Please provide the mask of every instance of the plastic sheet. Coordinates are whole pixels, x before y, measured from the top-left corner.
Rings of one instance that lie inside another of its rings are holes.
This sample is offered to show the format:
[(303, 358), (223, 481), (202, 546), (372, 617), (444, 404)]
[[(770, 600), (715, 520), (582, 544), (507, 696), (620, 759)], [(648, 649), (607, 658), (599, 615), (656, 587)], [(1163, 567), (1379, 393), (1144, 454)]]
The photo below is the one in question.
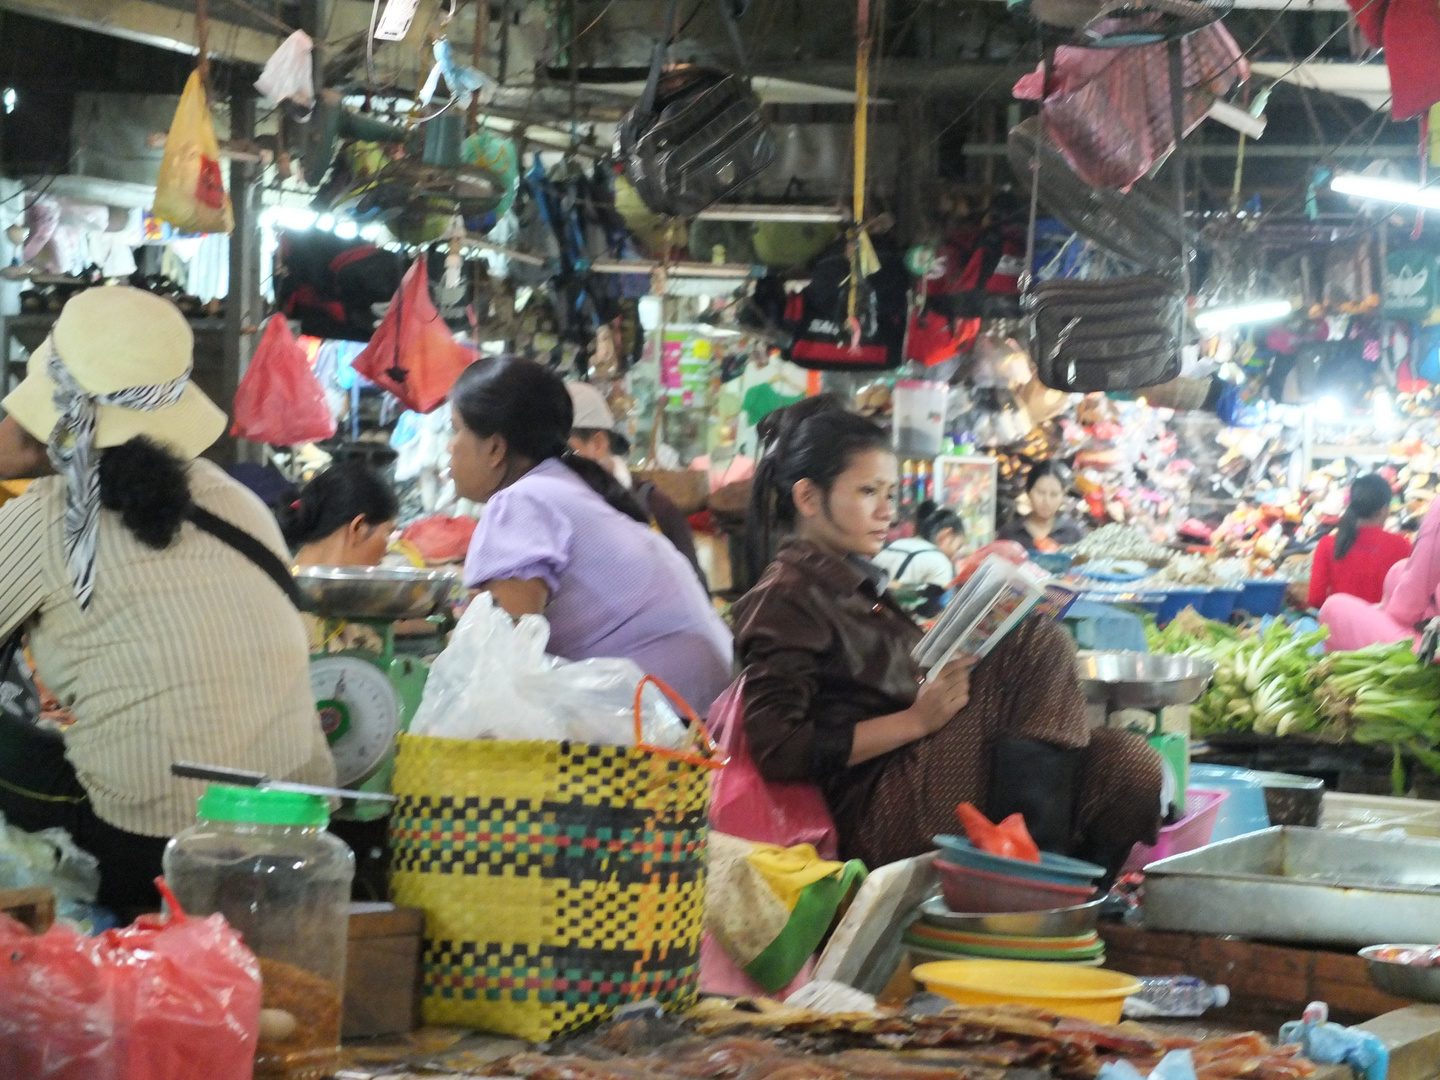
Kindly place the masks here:
[[(527, 615), (515, 621), (486, 594), (481, 592), (461, 617), (448, 645), (432, 666), (422, 702), (409, 729), (411, 734), (446, 738), (569, 741), (625, 746), (634, 746), (635, 692), (645, 675), (637, 665), (624, 658), (598, 658), (569, 663), (544, 653), (550, 626), (541, 616)], [(688, 730), (657, 688), (648, 684), (642, 693), (641, 721), (642, 741), (651, 746), (678, 751), (689, 744)]]
[[(1116, 50), (1099, 50), (1059, 46), (1048, 80), (1040, 70), (1019, 80), (1013, 90), (1018, 99), (1043, 100), (1042, 115), (1047, 132), (1082, 179), (1095, 187), (1128, 189), (1175, 147), (1167, 50), (1168, 46), (1163, 44)], [(1248, 77), (1249, 69), (1230, 33), (1217, 22), (1185, 38), (1182, 46), (1186, 89), (1184, 120), (1186, 134), (1202, 122), (1210, 108), (1211, 95), (1221, 96)]]

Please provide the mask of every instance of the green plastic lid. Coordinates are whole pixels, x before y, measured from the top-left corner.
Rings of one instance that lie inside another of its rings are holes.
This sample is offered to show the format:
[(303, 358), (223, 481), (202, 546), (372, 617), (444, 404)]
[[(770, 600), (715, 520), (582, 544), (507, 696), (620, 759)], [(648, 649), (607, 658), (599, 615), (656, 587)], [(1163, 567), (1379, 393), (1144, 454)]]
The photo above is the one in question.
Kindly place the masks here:
[(211, 784), (197, 802), (197, 818), (204, 820), (292, 826), (325, 827), (330, 819), (328, 801), (323, 796), (227, 785)]

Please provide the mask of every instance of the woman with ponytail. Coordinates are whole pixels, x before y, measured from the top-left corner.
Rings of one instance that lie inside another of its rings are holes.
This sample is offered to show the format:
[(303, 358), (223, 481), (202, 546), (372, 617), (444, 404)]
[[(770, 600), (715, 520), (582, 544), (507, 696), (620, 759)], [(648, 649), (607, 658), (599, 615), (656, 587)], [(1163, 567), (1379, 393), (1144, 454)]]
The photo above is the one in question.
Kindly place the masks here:
[(295, 554), (296, 565), (375, 566), (383, 559), (399, 513), (399, 501), (390, 485), (362, 461), (353, 461), (333, 465), (315, 476), (295, 498), (276, 507), (276, 516), (287, 544)]
[(1334, 532), (1322, 538), (1315, 549), (1308, 594), (1309, 605), (1317, 609), (1333, 594), (1349, 594), (1372, 604), (1381, 601), (1386, 576), (1391, 567), (1410, 556), (1410, 543), (1404, 536), (1383, 529), (1394, 497), (1390, 483), (1377, 473), (1358, 477), (1350, 488), (1348, 504)]
[(23, 632), (38, 675), (73, 718), (61, 734), (11, 710), (0, 711), (0, 812), (9, 823), (30, 832), (60, 826), (100, 861), (99, 903), (122, 914), (158, 908), (155, 880), (168, 837), (191, 824), (202, 783), (171, 776), (173, 761), (213, 764), (311, 784), (333, 784), (335, 768), (313, 706), (304, 625), (289, 597), (288, 553), (273, 517), (259, 499), (200, 455), (225, 431), (227, 417), (191, 383), (192, 330), (173, 303), (132, 287), (86, 289), (67, 302), (47, 340), (31, 356), (25, 380), (5, 399), (0, 432), (0, 477), (34, 479), (24, 494), (0, 507), (0, 636), (12, 656)]
[(745, 539), (757, 585), (735, 605), (736, 651), (743, 670), (743, 720), (750, 753), (766, 781), (815, 783), (825, 795), (838, 830), (842, 858), (859, 858), (873, 867), (933, 850), (933, 835), (955, 831), (956, 804), (972, 802), (995, 821), (1019, 811), (1042, 849), (1080, 856), (1117, 870), (1136, 841), (1153, 842), (1160, 815), (1161, 770), (1158, 755), (1139, 737), (1113, 729), (1089, 730), (1071, 639), (1052, 619), (1024, 620), (980, 663), (953, 662), (927, 681), (909, 656), (921, 633), (886, 593), (886, 574), (870, 561), (883, 548), (897, 490), (897, 462), (884, 431), (823, 395), (769, 415), (761, 430), (766, 449), (755, 476)]
[(487, 504), (466, 558), (465, 581), (471, 589), (488, 591), (496, 604), (515, 616), (544, 613), (550, 624), (549, 651), (565, 658), (626, 657), (679, 692), (702, 716), (730, 680), (732, 638), (686, 559), (648, 524), (648, 516), (610, 472), (569, 448), (574, 413), (571, 398), (558, 375), (531, 361), (499, 356), (476, 362), (464, 371), (450, 394), (455, 433), (451, 446), (451, 470), (459, 496)]

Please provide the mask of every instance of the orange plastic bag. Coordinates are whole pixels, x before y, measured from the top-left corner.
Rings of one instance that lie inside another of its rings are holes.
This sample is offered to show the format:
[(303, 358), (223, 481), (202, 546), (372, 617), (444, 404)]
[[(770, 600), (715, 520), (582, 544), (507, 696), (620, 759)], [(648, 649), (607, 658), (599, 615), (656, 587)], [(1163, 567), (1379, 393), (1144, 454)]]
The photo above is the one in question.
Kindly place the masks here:
[(971, 804), (967, 802), (957, 806), (957, 814), (970, 842), (979, 850), (994, 855), (1035, 863), (1041, 862), (1040, 850), (1029, 834), (1022, 815), (1018, 813), (1011, 814), (998, 824), (994, 824)]
[(168, 134), (158, 175), (153, 208), (154, 216), (186, 232), (197, 233), (230, 233), (233, 229), (233, 209), (224, 185), (217, 140), (199, 71), (191, 71)]
[(5, 915), (0, 920), (0, 1077), (33, 1080), (250, 1080), (258, 1035), (261, 988), (258, 962), (221, 915), (189, 919), (171, 899), (172, 918), (143, 915), (133, 925), (89, 939), (58, 923), (39, 936)]
[(395, 395), (408, 409), (427, 414), (443, 403), (462, 371), (479, 356), (476, 351), (456, 341), (431, 300), (424, 256), (412, 263), (373, 338), (351, 365), (356, 372)]
[(337, 425), (320, 384), (309, 365), (305, 350), (295, 339), (284, 316), (276, 314), (269, 321), (254, 355), (237, 389), (233, 406), (232, 436), (279, 446), (289, 446), (328, 439), (336, 433)]

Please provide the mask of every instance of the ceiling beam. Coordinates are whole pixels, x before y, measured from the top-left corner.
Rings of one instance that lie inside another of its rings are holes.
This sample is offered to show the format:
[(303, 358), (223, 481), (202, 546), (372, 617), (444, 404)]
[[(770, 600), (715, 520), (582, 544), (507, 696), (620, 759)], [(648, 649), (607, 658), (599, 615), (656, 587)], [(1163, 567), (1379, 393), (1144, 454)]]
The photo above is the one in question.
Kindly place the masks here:
[[(173, 51), (194, 55), (198, 52), (195, 14), (143, 0), (0, 0), (0, 8)], [(263, 66), (285, 35), (253, 29), (211, 17), (209, 21), (210, 54), (217, 59)]]

